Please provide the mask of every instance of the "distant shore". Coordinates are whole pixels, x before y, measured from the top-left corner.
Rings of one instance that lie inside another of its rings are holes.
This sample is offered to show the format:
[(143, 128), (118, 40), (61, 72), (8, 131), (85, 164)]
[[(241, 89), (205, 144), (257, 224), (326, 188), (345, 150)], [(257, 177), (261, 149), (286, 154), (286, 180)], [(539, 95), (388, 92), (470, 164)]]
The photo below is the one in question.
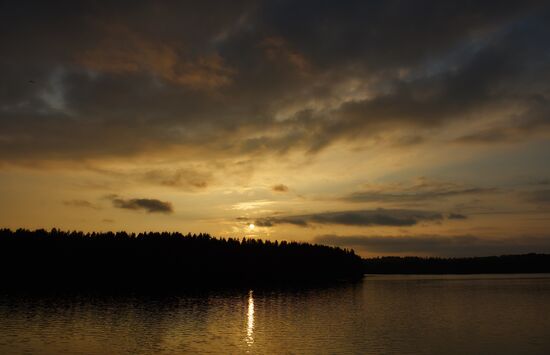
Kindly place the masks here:
[(439, 258), (431, 257), (427, 258), (417, 257), (384, 257), (363, 259), (364, 268), (365, 274), (486, 274), (519, 273), (550, 273), (550, 254), (532, 254), (477, 257), (455, 258)]

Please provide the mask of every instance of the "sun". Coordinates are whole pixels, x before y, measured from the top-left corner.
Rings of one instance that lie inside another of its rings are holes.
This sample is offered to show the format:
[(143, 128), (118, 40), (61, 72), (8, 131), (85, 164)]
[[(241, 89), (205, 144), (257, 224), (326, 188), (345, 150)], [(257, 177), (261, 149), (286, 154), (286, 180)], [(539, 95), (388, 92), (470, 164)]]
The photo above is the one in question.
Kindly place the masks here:
[(255, 226), (255, 225), (251, 223), (251, 225), (250, 223), (248, 227), (249, 229), (250, 230), (254, 230)]

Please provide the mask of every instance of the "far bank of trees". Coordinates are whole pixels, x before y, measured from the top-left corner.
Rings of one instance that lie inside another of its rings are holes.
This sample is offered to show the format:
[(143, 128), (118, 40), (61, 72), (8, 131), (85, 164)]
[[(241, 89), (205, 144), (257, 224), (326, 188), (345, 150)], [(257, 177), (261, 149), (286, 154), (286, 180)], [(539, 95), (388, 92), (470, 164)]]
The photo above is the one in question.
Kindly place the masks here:
[(470, 274), (493, 273), (550, 273), (550, 255), (546, 254), (526, 254), (522, 255), (511, 255), (480, 257), (460, 258), (433, 258), (411, 257), (386, 257), (363, 259), (365, 273), (369, 274)]

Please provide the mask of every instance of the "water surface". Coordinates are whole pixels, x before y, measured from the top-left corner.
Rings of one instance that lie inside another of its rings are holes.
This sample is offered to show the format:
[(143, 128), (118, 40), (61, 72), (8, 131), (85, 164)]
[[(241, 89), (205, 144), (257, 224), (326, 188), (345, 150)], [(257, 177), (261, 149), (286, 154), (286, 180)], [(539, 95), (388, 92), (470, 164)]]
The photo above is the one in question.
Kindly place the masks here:
[(41, 297), (0, 295), (0, 354), (30, 353), (35, 354), (133, 354), (216, 353), (262, 353), (271, 354), (288, 353), (413, 354), (453, 353), (550, 354), (550, 274), (531, 275), (405, 276), (368, 276), (360, 283), (312, 289), (243, 290), (199, 292), (159, 297), (114, 296), (85, 296)]

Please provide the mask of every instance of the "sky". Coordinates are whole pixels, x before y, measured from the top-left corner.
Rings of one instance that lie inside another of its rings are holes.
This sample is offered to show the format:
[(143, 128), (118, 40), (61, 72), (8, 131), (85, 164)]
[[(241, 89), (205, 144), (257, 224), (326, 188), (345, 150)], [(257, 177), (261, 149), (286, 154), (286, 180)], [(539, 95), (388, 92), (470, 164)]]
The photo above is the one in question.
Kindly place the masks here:
[(227, 237), (304, 241), (351, 248), (361, 255), (477, 256), (550, 251), (550, 5), (544, 1), (227, 1), (17, 1), (0, 1), (0, 228), (36, 228), (93, 231), (179, 231)]

